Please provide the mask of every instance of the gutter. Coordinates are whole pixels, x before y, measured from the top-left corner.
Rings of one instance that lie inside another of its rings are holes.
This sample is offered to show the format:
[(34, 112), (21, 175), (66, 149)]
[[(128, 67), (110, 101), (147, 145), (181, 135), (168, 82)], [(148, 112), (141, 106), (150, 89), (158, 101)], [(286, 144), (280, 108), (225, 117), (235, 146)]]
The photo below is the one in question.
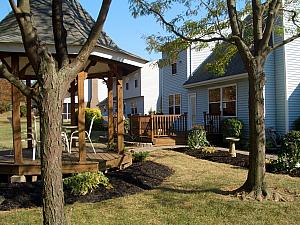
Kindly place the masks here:
[(248, 78), (248, 74), (246, 73), (241, 73), (243, 74), (232, 75), (208, 80), (194, 83), (188, 84), (184, 84), (183, 87), (189, 89), (187, 88), (191, 88), (203, 86), (213, 84), (215, 84), (228, 81), (235, 81), (233, 80)]

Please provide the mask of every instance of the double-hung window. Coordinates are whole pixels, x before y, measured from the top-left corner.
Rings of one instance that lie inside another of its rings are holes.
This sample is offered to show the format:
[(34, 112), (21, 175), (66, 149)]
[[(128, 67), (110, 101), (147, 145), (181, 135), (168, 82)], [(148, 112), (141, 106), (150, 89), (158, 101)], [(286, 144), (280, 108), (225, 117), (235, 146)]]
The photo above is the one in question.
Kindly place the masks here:
[(135, 100), (131, 101), (131, 114), (135, 115), (136, 113), (137, 115), (137, 102), (138, 101)]
[(218, 114), (222, 116), (231, 116), (233, 117), (237, 115), (236, 110), (236, 85), (232, 85), (232, 86), (221, 87), (217, 88), (209, 89), (209, 113), (212, 114)]
[(172, 94), (174, 95), (169, 95), (169, 114), (180, 114), (181, 112), (181, 95), (179, 94)]

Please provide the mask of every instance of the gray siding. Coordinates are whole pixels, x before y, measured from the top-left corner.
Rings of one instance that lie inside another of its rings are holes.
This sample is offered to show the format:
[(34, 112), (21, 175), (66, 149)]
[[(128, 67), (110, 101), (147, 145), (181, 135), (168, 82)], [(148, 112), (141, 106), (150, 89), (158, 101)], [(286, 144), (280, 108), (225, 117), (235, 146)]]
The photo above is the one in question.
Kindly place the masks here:
[(241, 80), (223, 82), (221, 83), (202, 86), (196, 88), (192, 88), (187, 91), (190, 93), (196, 93), (197, 103), (196, 101), (197, 106), (196, 113), (197, 111), (197, 115), (196, 122), (199, 124), (204, 124), (204, 121), (203, 112), (207, 112), (209, 111), (208, 106), (208, 88), (219, 87), (219, 86), (230, 85), (236, 84), (237, 88), (237, 115), (238, 119), (242, 120), (244, 124), (245, 125), (244, 130), (247, 135), (249, 127), (248, 116), (248, 80), (246, 79), (239, 79)]
[(276, 100), (275, 96), (276, 92), (275, 86), (275, 78), (274, 57), (275, 53), (271, 53), (268, 57), (265, 63), (264, 69), (265, 69), (266, 82), (265, 87), (265, 124), (266, 128), (272, 127), (276, 129)]
[[(276, 49), (273, 54), (274, 54), (275, 60), (275, 81), (276, 79), (275, 86), (276, 109), (276, 130), (282, 134), (286, 133), (286, 86), (285, 65), (285, 50), (283, 46), (282, 48)], [(275, 36), (275, 43), (282, 41), (282, 37)]]
[(160, 69), (161, 70), (160, 75), (161, 91), (160, 89), (162, 100), (162, 111), (165, 115), (169, 113), (168, 102), (168, 96), (172, 94), (181, 94), (181, 113), (187, 112), (188, 110), (188, 102), (187, 91), (184, 87), (183, 89), (183, 84), (187, 79), (187, 65), (188, 63), (187, 50), (180, 52), (178, 59), (177, 60), (177, 74), (172, 75), (172, 71), (171, 66), (166, 66)]

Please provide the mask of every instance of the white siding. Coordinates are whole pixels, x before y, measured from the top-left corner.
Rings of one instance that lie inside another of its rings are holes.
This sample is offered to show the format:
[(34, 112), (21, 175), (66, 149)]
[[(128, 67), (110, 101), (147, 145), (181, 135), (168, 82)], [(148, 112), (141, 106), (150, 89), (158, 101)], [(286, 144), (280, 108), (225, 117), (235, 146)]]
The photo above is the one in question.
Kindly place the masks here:
[(153, 111), (157, 111), (159, 98), (159, 70), (158, 66), (156, 62), (151, 62), (149, 63), (148, 63), (142, 68), (141, 73), (142, 74), (141, 79), (141, 94), (144, 98), (144, 114), (148, 114), (150, 110)]
[[(300, 117), (300, 50), (299, 52), (300, 46), (300, 40), (299, 38), (288, 44), (285, 47), (285, 53), (286, 61), (285, 59), (286, 67), (286, 77), (287, 81), (286, 86), (287, 90), (286, 91), (286, 99), (288, 103), (288, 111), (287, 126), (289, 130), (293, 128), (293, 124), (296, 119)], [(288, 22), (286, 17), (285, 20), (285, 27), (290, 29), (285, 32), (285, 40), (292, 35), (289, 31), (295, 28), (290, 20)]]

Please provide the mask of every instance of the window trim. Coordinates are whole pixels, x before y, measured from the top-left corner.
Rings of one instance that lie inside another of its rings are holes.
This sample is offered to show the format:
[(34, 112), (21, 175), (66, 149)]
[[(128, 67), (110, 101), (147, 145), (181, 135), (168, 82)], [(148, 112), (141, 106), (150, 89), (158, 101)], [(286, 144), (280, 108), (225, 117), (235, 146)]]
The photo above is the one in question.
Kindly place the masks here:
[(231, 86), (235, 86), (235, 90), (236, 94), (235, 92), (236, 97), (235, 104), (235, 112), (236, 110), (235, 114), (237, 115), (233, 116), (223, 116), (223, 106), (222, 108), (220, 107), (220, 109), (221, 115), (219, 116), (226, 118), (238, 117), (237, 103), (238, 101), (238, 92), (237, 87), (238, 89), (237, 83), (231, 83), (233, 84), (222, 85), (218, 86), (210, 87), (206, 90), (208, 90), (208, 108), (207, 108), (209, 113), (210, 113), (209, 110), (210, 101), (209, 100), (209, 90), (216, 89), (220, 88), (220, 106), (221, 106), (222, 103), (223, 105), (223, 88), (229, 87)]
[(129, 90), (129, 82), (126, 82), (125, 85), (125, 89), (128, 90)]
[[(171, 73), (172, 75), (176, 75), (177, 73), (177, 62), (175, 62), (171, 64)], [(174, 66), (176, 67), (173, 67)]]
[(134, 82), (134, 87), (137, 88), (138, 88), (138, 79), (135, 79)]
[[(182, 94), (180, 93), (171, 93), (173, 94), (169, 94), (168, 96), (168, 114), (173, 115), (179, 115), (183, 113), (181, 113), (182, 111)], [(175, 109), (176, 108), (174, 107), (179, 106), (174, 103), (176, 102), (175, 95), (179, 95), (180, 97), (180, 105), (179, 103), (180, 110), (179, 114), (175, 114)], [(169, 96), (173, 96), (173, 107), (172, 105), (173, 111), (174, 113), (172, 114), (169, 113), (170, 112), (169, 108), (170, 110), (169, 100)]]

